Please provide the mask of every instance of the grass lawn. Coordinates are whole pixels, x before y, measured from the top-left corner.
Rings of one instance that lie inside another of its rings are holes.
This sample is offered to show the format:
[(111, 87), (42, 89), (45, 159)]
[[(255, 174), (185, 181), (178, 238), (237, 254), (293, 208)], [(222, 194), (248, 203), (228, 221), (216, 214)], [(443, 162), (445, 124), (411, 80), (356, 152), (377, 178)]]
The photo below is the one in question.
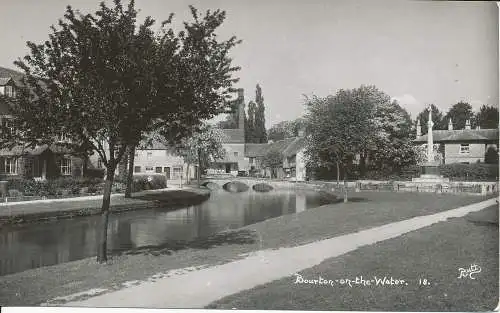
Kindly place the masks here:
[[(375, 276), (405, 280), (409, 284), (386, 286), (341, 285), (337, 282), (331, 285), (297, 284), (295, 276), (275, 281), (219, 300), (212, 304), (208, 308), (224, 309), (325, 310), (412, 311), (484, 311), (493, 310), (498, 303), (499, 296), (498, 255), (498, 207), (494, 206), (462, 217), (449, 220), (404, 235), (397, 238), (378, 243), (326, 261), (315, 267), (303, 271), (299, 274), (305, 279), (329, 279), (333, 280), (347, 278), (354, 280), (356, 276), (371, 279)], [(465, 278), (459, 279), (459, 268), (469, 268), (473, 263), (481, 266), (481, 272), (475, 275), (475, 279)], [(427, 279), (429, 285), (419, 284), (419, 279)]]
[(93, 258), (51, 266), (0, 277), (0, 305), (37, 305), (55, 297), (64, 296), (94, 288), (121, 289), (126, 281), (145, 280), (153, 275), (173, 269), (208, 264), (212, 265), (224, 263), (241, 257), (242, 254), (263, 249), (269, 249), (303, 244), (414, 217), (444, 211), (484, 200), (486, 197), (452, 195), (391, 193), (387, 192), (367, 192), (353, 194), (353, 202), (332, 204), (304, 211), (298, 214), (289, 214), (242, 228), (253, 231), (258, 241), (254, 243), (223, 245), (205, 249), (189, 249), (177, 251), (171, 254), (151, 253), (153, 249), (145, 249), (142, 254), (114, 256), (108, 265), (98, 265)]

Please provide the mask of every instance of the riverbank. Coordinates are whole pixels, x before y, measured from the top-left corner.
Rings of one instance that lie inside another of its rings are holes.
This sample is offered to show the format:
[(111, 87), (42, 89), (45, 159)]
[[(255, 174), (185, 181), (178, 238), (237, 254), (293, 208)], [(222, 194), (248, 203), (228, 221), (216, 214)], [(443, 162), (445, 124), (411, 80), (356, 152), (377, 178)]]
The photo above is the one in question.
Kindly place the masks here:
[(244, 227), (238, 231), (248, 231), (253, 240), (247, 240), (245, 244), (224, 241), (215, 243), (209, 249), (195, 248), (173, 251), (167, 247), (162, 248), (165, 253), (159, 253), (155, 248), (143, 249), (139, 254), (131, 255), (126, 254), (113, 256), (107, 265), (97, 264), (93, 258), (26, 271), (1, 277), (0, 282), (0, 305), (38, 305), (44, 303), (59, 304), (87, 297), (92, 294), (125, 288), (131, 285), (142, 283), (184, 271), (192, 271), (197, 267), (227, 263), (233, 260), (242, 258), (249, 253), (266, 249), (276, 249), (282, 247), (291, 247), (358, 231), (417, 216), (440, 212), (481, 201), (488, 198), (454, 195), (386, 193), (360, 192), (348, 203), (340, 203), (327, 205), (294, 214), (286, 215)]
[[(98, 196), (94, 196), (64, 199), (41, 200), (10, 203), (4, 203), (0, 205), (0, 227), (3, 225), (12, 225), (70, 218), (84, 216), (96, 215), (101, 213), (102, 195)], [(210, 197), (210, 191), (204, 188), (186, 187), (171, 187), (163, 189), (142, 191), (132, 194), (132, 198), (125, 198), (124, 194), (113, 194), (111, 198), (110, 210), (112, 213), (155, 208), (165, 206), (169, 206), (174, 208), (201, 203)]]

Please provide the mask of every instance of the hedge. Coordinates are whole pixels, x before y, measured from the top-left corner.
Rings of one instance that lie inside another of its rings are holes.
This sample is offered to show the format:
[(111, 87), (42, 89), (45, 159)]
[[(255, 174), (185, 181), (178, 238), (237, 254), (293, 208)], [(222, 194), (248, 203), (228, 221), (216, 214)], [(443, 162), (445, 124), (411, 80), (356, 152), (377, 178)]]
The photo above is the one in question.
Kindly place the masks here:
[(166, 180), (165, 175), (161, 174), (134, 174), (133, 179), (132, 188), (132, 192), (136, 192), (144, 190), (159, 189), (166, 188)]
[(497, 181), (498, 179), (499, 168), (498, 164), (487, 164), (483, 163), (467, 164), (445, 164), (440, 166), (440, 173), (444, 176), (456, 181)]

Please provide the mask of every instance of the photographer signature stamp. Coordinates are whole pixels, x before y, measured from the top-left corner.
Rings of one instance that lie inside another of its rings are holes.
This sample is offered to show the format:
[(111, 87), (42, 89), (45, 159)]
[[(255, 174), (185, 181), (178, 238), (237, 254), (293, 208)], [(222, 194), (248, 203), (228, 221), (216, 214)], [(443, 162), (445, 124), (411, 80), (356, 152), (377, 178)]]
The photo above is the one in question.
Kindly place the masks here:
[(482, 270), (480, 266), (476, 264), (471, 264), (469, 268), (460, 268), (458, 269), (459, 273), (458, 279), (472, 279), (472, 280), (476, 279), (476, 276), (474, 276), (482, 271), (480, 270)]

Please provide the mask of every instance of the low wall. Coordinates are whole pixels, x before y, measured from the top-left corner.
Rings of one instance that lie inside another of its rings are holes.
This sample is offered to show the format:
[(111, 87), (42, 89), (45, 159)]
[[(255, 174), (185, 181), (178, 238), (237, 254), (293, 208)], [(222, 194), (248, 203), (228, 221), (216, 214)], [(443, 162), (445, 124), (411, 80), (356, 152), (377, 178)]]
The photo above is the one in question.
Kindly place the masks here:
[(388, 191), (411, 192), (424, 192), (447, 193), (455, 193), (481, 195), (485, 195), (498, 194), (498, 182), (457, 182), (435, 183), (418, 182), (398, 181), (371, 181), (361, 180), (356, 182), (356, 190)]
[[(387, 181), (365, 180), (352, 181), (347, 183), (347, 187), (355, 191), (384, 191), (407, 192), (424, 192), (447, 193), (481, 195), (485, 195), (498, 194), (498, 182), (452, 182), (437, 184), (439, 183), (431, 183), (404, 181)], [(268, 184), (275, 189), (287, 189), (294, 188), (319, 190), (340, 191), (344, 190), (344, 183), (340, 182), (338, 185), (336, 181), (315, 181), (299, 182), (279, 180), (263, 179), (233, 178), (235, 179), (206, 179), (202, 182), (212, 182), (221, 185), (231, 181), (239, 181), (247, 184), (250, 188), (254, 185), (260, 183)]]

